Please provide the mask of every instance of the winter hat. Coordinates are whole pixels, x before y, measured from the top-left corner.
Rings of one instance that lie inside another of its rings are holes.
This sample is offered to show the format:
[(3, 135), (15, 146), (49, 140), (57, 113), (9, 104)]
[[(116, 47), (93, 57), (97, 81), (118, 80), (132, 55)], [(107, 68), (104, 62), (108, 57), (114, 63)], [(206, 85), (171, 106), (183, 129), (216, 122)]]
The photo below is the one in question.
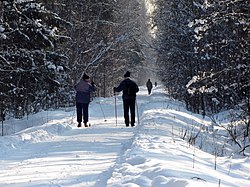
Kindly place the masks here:
[(124, 74), (124, 78), (129, 77), (130, 77), (130, 72), (128, 71)]
[(89, 79), (90, 77), (86, 74), (84, 72), (83, 76), (83, 80)]

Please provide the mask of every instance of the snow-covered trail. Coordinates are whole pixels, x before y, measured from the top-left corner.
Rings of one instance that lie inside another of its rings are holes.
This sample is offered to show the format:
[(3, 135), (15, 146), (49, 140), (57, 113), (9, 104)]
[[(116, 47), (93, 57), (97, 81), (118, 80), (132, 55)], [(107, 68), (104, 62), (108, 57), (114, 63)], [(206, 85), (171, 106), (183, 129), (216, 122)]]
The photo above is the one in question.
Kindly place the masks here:
[[(90, 108), (90, 121), (93, 127), (87, 128), (76, 128), (76, 123), (71, 124), (71, 118), (52, 121), (42, 126), (42, 128), (36, 127), (22, 131), (17, 135), (22, 142), (16, 143), (17, 141), (12, 145), (14, 148), (6, 154), (1, 156), (0, 167), (0, 186), (89, 186), (103, 186), (112, 173), (112, 167), (123, 150), (122, 149), (129, 144), (134, 134), (135, 128), (124, 128), (123, 122), (119, 119), (119, 126), (115, 126), (114, 112), (111, 117), (107, 112), (107, 108), (102, 104), (102, 107), (105, 113), (105, 122), (100, 107), (101, 100), (92, 104)], [(118, 114), (122, 113), (121, 101), (118, 101)], [(107, 101), (111, 106), (105, 105), (113, 108), (113, 100)]]
[(114, 113), (114, 98), (104, 99), (97, 98), (91, 103), (90, 110), (90, 116), (91, 128), (76, 128), (75, 117), (73, 117), (74, 124), (71, 117), (75, 112), (71, 111), (72, 114), (68, 115), (61, 119), (56, 120), (52, 120), (39, 127), (33, 127), (22, 131), (15, 136), (6, 139), (11, 139), (13, 143), (5, 146), (13, 146), (7, 152), (3, 150), (0, 163), (0, 186), (54, 186), (105, 186), (105, 184), (112, 173), (112, 168), (116, 161), (126, 148), (131, 145), (136, 128), (125, 128), (123, 121), (123, 113), (121, 96), (117, 96), (118, 123), (117, 127)]
[[(67, 112), (63, 111), (54, 113), (55, 118), (44, 125), (30, 128), (22, 131), (13, 136), (0, 137), (0, 186), (23, 187), (56, 186), (93, 187), (186, 187), (201, 187), (206, 186), (213, 187), (221, 186), (225, 187), (238, 186), (245, 187), (249, 186), (250, 158), (242, 158), (231, 160), (223, 157), (218, 159), (218, 169), (214, 171), (214, 156), (189, 146), (186, 141), (179, 138), (180, 128), (195, 124), (210, 124), (198, 115), (194, 115), (186, 111), (181, 102), (174, 101), (165, 96), (162, 86), (155, 88), (152, 95), (148, 95), (144, 86), (139, 92), (137, 101), (140, 124), (133, 128), (124, 126), (121, 95), (117, 97), (118, 125), (116, 126), (114, 107), (114, 98), (96, 98), (90, 105), (90, 121), (92, 125), (90, 128), (76, 128), (74, 108)], [(228, 175), (229, 166), (231, 170)]]

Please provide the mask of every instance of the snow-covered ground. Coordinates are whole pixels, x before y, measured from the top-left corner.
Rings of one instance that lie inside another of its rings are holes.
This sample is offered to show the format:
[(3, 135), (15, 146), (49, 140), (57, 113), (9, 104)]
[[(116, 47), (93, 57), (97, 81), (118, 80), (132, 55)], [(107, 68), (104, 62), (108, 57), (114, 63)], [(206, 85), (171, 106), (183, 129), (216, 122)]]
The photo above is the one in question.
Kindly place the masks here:
[(8, 133), (15, 131), (15, 135), (11, 135), (0, 137), (0, 186), (21, 187), (31, 187), (46, 186), (55, 187), (59, 186), (90, 187), (191, 187), (235, 187), (250, 187), (250, 158), (233, 154), (229, 146), (225, 154), (218, 151), (217, 155), (225, 155), (217, 158), (215, 171), (215, 156), (211, 153), (215, 150), (220, 150), (221, 141), (210, 138), (209, 130), (202, 130), (193, 147), (191, 139), (200, 128), (205, 129), (210, 129), (210, 120), (186, 111), (182, 103), (172, 100), (165, 95), (162, 87), (154, 88), (152, 94), (148, 96), (145, 88), (141, 86), (137, 101), (139, 122), (136, 127), (125, 127), (123, 120), (123, 113), (121, 96), (117, 96), (117, 126), (114, 110), (115, 106), (114, 98), (95, 98), (90, 107), (90, 128), (76, 128), (75, 108), (69, 108), (61, 110), (41, 112), (27, 119), (19, 120), (12, 119), (4, 122), (4, 126)]

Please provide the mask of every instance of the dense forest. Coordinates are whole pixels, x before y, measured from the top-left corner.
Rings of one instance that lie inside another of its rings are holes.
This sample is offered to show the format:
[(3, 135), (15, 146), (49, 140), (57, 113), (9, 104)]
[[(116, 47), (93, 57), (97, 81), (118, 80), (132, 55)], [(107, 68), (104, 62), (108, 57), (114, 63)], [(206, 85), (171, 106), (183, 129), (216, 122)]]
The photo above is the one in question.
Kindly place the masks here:
[(114, 0), (4, 0), (0, 2), (0, 93), (1, 121), (6, 116), (11, 116), (19, 118), (39, 110), (74, 105), (74, 85), (85, 71), (98, 86), (97, 96), (107, 97), (112, 95), (112, 89), (123, 77), (125, 71), (130, 70), (133, 77), (140, 85), (144, 85), (147, 79), (151, 77), (161, 81), (170, 97), (184, 101), (188, 109), (194, 112), (209, 116), (226, 109), (233, 109), (237, 111), (234, 119), (241, 119), (242, 136), (248, 137), (250, 128), (250, 62), (249, 51), (250, 31), (249, 27), (250, 21), (250, 6), (248, 1), (243, 0)]

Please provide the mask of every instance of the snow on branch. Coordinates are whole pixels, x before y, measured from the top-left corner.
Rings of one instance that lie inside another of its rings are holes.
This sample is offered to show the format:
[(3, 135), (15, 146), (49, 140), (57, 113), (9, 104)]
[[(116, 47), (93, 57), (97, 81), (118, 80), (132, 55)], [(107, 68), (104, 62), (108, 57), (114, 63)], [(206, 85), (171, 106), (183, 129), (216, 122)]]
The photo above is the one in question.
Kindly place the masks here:
[(0, 54), (0, 59), (2, 59), (6, 64), (10, 65), (10, 64), (7, 59), (6, 59), (1, 55)]
[[(88, 64), (85, 69), (85, 71), (91, 66), (95, 65), (101, 58), (102, 56), (108, 52), (111, 48), (115, 46), (119, 43), (123, 42), (132, 35), (131, 34), (130, 32), (128, 33), (123, 34), (118, 37), (113, 40), (115, 41), (109, 42), (107, 46), (104, 46), (101, 48), (96, 56), (94, 56), (93, 60), (89, 63)], [(103, 41), (100, 41), (96, 46), (95, 48), (97, 49), (98, 47), (103, 45)]]

